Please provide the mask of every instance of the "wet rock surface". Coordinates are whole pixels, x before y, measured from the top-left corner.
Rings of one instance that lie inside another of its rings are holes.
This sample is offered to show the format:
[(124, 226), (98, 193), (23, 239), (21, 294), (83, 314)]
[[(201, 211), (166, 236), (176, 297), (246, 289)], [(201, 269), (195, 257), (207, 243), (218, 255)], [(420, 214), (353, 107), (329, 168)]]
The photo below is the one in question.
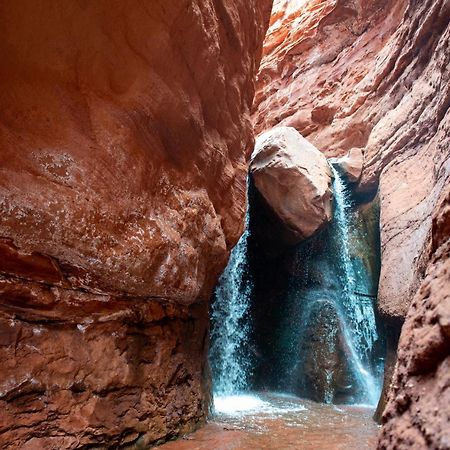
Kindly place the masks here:
[(3, 363), (0, 369), (1, 446), (9, 449), (68, 448), (146, 446), (151, 442), (196, 426), (204, 417), (209, 394), (206, 371), (207, 311), (205, 304), (233, 246), (242, 232), (245, 207), (247, 160), (254, 143), (249, 111), (254, 94), (254, 81), (271, 1), (171, 1), (111, 3), (107, 1), (58, 3), (25, 1), (4, 1), (0, 6), (0, 55), (3, 60), (0, 81), (0, 352)]
[(357, 183), (360, 179), (362, 174), (364, 161), (364, 156), (361, 149), (357, 148), (351, 148), (345, 156), (333, 160), (333, 162), (339, 169), (344, 175), (348, 182), (353, 183)]
[(339, 316), (337, 313), (335, 303), (326, 298), (328, 293), (324, 292), (318, 299), (307, 298), (309, 302), (315, 302), (310, 306), (304, 304), (304, 308), (308, 312), (301, 317), (306, 324), (303, 329), (298, 331), (302, 333), (302, 340), (298, 350), (299, 360), (293, 375), (295, 379), (295, 389), (299, 396), (309, 398), (319, 402), (347, 403), (354, 393), (355, 381), (352, 376), (348, 361), (350, 357), (345, 341), (342, 337), (343, 331)]
[(261, 134), (256, 140), (255, 148), (251, 158), (250, 170), (255, 186), (278, 217), (292, 234), (295, 240), (300, 241), (310, 237), (330, 222), (332, 215), (331, 174), (326, 158), (323, 154), (305, 139), (293, 127), (279, 127)]
[[(366, 396), (355, 378), (354, 368), (350, 362), (353, 356), (343, 335), (343, 318), (341, 305), (344, 297), (340, 278), (343, 270), (338, 258), (340, 245), (336, 237), (333, 223), (308, 240), (295, 246), (279, 246), (278, 251), (268, 251), (266, 238), (262, 237), (260, 228), (266, 228), (266, 217), (263, 213), (254, 190), (250, 193), (250, 213), (249, 264), (253, 284), (252, 303), (250, 315), (252, 331), (249, 344), (252, 352), (252, 385), (258, 390), (290, 392), (303, 398), (308, 398), (321, 402), (350, 403)], [(354, 271), (355, 295), (360, 304), (370, 304), (375, 301), (380, 265), (379, 242), (379, 215), (377, 200), (367, 204), (357, 205), (350, 214), (352, 223), (349, 239), (350, 257)], [(381, 327), (380, 337), (363, 359), (380, 379), (380, 360), (384, 355)]]

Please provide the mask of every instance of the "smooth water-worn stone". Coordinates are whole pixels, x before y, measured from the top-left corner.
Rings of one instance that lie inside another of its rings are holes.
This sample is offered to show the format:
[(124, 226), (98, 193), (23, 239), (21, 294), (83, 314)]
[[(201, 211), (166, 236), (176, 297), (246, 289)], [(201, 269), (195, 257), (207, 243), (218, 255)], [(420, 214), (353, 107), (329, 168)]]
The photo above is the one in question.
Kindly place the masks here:
[(256, 138), (255, 149), (251, 158), (250, 170), (256, 187), (268, 204), (285, 225), (296, 237), (298, 241), (305, 239), (313, 235), (331, 220), (332, 215), (331, 190), (331, 173), (326, 159), (323, 154), (304, 138), (293, 127), (278, 127), (264, 133)]

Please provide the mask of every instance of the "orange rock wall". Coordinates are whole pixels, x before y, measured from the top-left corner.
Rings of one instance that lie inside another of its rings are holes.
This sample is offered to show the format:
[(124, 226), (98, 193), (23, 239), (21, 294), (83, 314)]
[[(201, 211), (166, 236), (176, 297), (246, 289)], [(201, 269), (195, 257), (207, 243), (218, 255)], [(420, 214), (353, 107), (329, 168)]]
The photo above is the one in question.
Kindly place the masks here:
[(0, 442), (3, 448), (78, 448), (84, 445), (116, 445), (140, 441), (142, 445), (171, 435), (202, 420), (208, 405), (208, 385), (206, 369), (207, 300), (231, 249), (242, 231), (245, 206), (247, 159), (254, 145), (250, 111), (262, 42), (270, 12), (270, 1), (251, 0), (77, 1), (72, 2), (8, 0), (0, 4), (0, 294), (0, 352), (3, 362), (0, 372)]

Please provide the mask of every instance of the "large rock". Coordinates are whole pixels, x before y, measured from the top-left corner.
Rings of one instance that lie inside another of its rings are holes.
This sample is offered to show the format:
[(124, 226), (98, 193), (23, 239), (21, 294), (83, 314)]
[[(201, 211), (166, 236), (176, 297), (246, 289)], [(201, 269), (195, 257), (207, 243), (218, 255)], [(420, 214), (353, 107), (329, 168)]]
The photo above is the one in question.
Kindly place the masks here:
[(207, 300), (232, 248), (242, 231), (245, 206), (247, 160), (254, 143), (249, 111), (254, 94), (254, 77), (271, 4), (270, 0), (168, 0), (113, 2), (5, 0), (0, 4), (0, 54), (2, 62), (0, 89), (0, 351), (2, 363), (0, 370), (0, 442), (10, 449), (117, 447), (138, 442), (144, 446), (155, 440), (176, 434), (204, 419), (208, 401), (206, 356), (207, 340)]
[(450, 189), (447, 198), (442, 204), (433, 221), (433, 249), (434, 255), (426, 277), (414, 298), (401, 333), (398, 351), (398, 358), (388, 398), (388, 402), (383, 417), (383, 423), (378, 446), (379, 450), (428, 449), (449, 449), (450, 443), (450, 266)]
[(264, 133), (256, 138), (255, 149), (251, 158), (250, 170), (257, 188), (274, 212), (300, 241), (310, 237), (331, 220), (332, 214), (331, 191), (331, 172), (326, 159), (323, 154), (304, 138), (293, 127), (278, 127)]
[(337, 166), (347, 179), (351, 183), (357, 183), (360, 179), (362, 174), (364, 161), (364, 156), (360, 148), (351, 148), (345, 156), (338, 158), (332, 159), (333, 163)]

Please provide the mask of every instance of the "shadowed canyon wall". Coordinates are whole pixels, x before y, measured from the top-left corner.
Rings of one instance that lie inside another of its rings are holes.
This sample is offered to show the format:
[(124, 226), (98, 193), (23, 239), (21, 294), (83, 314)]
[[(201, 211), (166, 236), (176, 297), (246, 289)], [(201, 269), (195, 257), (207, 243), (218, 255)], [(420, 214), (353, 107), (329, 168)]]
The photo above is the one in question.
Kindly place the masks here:
[(242, 231), (245, 208), (247, 160), (254, 143), (249, 113), (254, 93), (254, 80), (271, 5), (269, 0), (151, 1), (41, 2), (4, 0), (0, 6), (0, 272), (0, 446), (7, 449), (97, 448), (144, 448), (152, 442), (191, 428), (203, 420), (208, 405), (209, 383), (206, 368), (208, 299), (231, 249)]
[[(328, 156), (339, 156), (354, 148), (361, 148), (365, 157), (365, 166), (357, 189), (362, 197), (379, 192), (381, 215), (381, 241), (382, 261), (379, 287), (378, 310), (388, 326), (389, 351), (387, 362), (386, 387), (391, 379), (397, 339), (401, 324), (410, 310), (400, 343), (396, 382), (392, 384), (390, 405), (384, 419), (382, 448), (425, 448), (426, 442), (433, 448), (448, 448), (450, 413), (448, 408), (443, 407), (438, 436), (432, 445), (428, 438), (433, 431), (425, 427), (434, 420), (433, 410), (422, 411), (419, 424), (412, 421), (410, 414), (424, 402), (429, 405), (440, 396), (445, 384), (449, 382), (448, 359), (449, 353), (445, 315), (436, 312), (431, 320), (436, 334), (428, 333), (424, 324), (425, 310), (436, 308), (440, 311), (447, 300), (445, 278), (449, 276), (445, 263), (445, 250), (433, 250), (432, 218), (445, 195), (444, 188), (450, 183), (450, 25), (450, 2), (442, 0), (380, 0), (373, 2), (354, 0), (317, 0), (293, 2), (277, 0), (264, 46), (253, 115), (257, 134), (277, 125), (294, 127)], [(426, 374), (420, 383), (414, 381), (417, 374), (409, 362), (419, 353), (423, 356)], [(422, 333), (420, 343), (411, 344), (411, 332)], [(417, 395), (426, 386), (429, 391), (427, 399), (418, 399)], [(407, 444), (397, 433), (402, 426), (404, 434), (411, 433)], [(448, 226), (440, 228), (442, 240), (448, 239)], [(393, 393), (406, 399), (401, 406), (394, 400)], [(434, 357), (435, 341), (442, 354)], [(419, 290), (427, 269), (429, 275)]]
[(383, 419), (384, 424), (382, 428), (379, 443), (379, 449), (448, 449), (450, 444), (450, 317), (450, 188), (434, 214), (432, 229), (432, 259), (427, 268), (426, 277), (414, 297), (403, 327), (399, 344), (398, 359), (389, 393), (387, 406), (384, 412)]

